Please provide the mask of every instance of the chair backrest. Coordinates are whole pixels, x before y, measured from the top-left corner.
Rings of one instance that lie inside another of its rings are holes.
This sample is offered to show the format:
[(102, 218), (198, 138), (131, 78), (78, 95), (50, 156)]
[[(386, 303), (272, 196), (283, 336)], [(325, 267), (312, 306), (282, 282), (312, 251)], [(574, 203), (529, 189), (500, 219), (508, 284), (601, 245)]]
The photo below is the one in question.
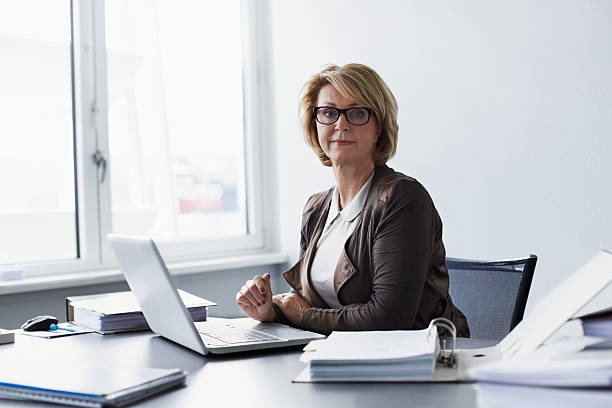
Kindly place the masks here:
[(493, 261), (484, 261), (454, 258), (446, 258), (450, 284), (449, 291), (453, 303), (466, 315), (472, 338), (501, 340), (522, 320), (538, 256), (531, 255), (526, 258), (509, 260)]

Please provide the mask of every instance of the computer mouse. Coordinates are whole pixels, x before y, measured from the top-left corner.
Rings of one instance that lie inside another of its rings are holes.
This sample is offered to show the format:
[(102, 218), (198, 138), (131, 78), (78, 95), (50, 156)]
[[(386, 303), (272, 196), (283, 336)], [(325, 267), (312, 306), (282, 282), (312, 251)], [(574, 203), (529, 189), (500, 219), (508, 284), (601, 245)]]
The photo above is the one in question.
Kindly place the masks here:
[(43, 331), (50, 330), (51, 324), (58, 324), (58, 319), (52, 316), (37, 316), (26, 321), (21, 327), (24, 331)]

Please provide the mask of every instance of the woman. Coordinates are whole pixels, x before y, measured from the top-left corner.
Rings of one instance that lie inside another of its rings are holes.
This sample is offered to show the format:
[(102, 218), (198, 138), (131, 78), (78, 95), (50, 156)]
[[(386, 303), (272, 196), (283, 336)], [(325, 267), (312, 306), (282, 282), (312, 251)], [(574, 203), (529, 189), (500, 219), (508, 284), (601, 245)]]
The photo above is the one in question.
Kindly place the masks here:
[(283, 275), (293, 291), (272, 297), (269, 274), (257, 276), (247, 282), (236, 295), (236, 302), (245, 314), (260, 321), (280, 321), (304, 329), (326, 334), (336, 330), (389, 330), (426, 328), (432, 318), (446, 317), (455, 323), (458, 336), (469, 337), (469, 330), (465, 317), (453, 304), (448, 293), (448, 275), (445, 263), (445, 250), (442, 241), (442, 223), (431, 199), (424, 187), (414, 179), (387, 167), (385, 163), (395, 154), (398, 134), (397, 105), (394, 96), (376, 72), (364, 65), (348, 64), (341, 67), (330, 65), (314, 76), (304, 85), (299, 104), (302, 125), (306, 140), (318, 156), (323, 165), (332, 167), (336, 182), (335, 188), (310, 196), (303, 212), (300, 261)]

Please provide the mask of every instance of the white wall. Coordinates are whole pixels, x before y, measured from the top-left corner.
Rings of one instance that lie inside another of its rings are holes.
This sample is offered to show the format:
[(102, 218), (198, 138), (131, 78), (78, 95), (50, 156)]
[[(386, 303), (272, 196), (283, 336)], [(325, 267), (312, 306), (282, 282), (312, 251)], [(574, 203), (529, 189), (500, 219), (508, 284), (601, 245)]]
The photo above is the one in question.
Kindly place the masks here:
[(523, 256), (532, 253), (539, 255), (529, 305), (566, 277), (600, 248), (612, 249), (612, 2), (607, 0), (543, 1), (524, 0), (516, 1), (306, 1), (271, 0), (270, 4), (271, 66), (276, 128), (272, 139), (277, 152), (280, 246), (296, 260), (302, 207), (311, 193), (327, 188), (334, 182), (330, 170), (322, 166), (303, 141), (297, 122), (297, 97), (300, 85), (326, 63), (362, 62), (375, 68), (394, 92), (400, 107), (400, 134), (398, 154), (389, 165), (420, 180), (428, 188), (445, 224), (444, 238), (449, 256), (493, 259)]

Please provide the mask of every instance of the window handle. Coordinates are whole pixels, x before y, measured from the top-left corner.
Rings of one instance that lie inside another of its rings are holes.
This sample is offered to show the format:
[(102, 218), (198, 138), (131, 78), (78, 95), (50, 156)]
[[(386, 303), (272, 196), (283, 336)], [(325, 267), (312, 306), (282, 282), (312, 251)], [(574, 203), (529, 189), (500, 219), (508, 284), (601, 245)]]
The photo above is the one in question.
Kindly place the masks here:
[(93, 158), (94, 162), (99, 170), (101, 170), (100, 180), (100, 184), (104, 183), (105, 178), (107, 162), (103, 154), (100, 150), (98, 150), (93, 154)]

